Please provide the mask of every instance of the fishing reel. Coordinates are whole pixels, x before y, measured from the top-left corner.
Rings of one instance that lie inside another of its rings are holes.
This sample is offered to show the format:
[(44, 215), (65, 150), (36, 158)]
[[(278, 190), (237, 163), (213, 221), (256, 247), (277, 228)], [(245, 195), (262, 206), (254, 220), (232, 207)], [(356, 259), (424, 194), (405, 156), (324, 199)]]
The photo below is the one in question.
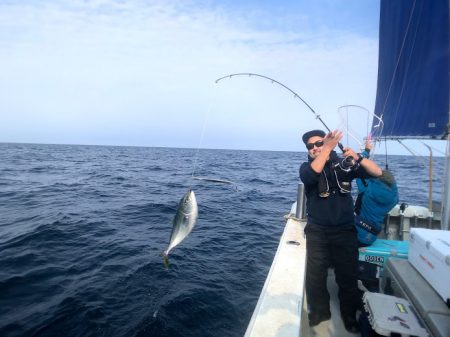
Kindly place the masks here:
[[(337, 165), (335, 163), (335, 167), (338, 166), (342, 171), (348, 172), (352, 170), (356, 170), (360, 165), (361, 158), (356, 159), (351, 156), (348, 156), (339, 161), (338, 161)], [(337, 143), (339, 147), (344, 154), (344, 149), (343, 145), (341, 143)]]
[(335, 163), (335, 168), (337, 167), (343, 171), (348, 172), (349, 172), (352, 170), (356, 170), (359, 166), (359, 164), (357, 160), (356, 160), (352, 157), (345, 157)]

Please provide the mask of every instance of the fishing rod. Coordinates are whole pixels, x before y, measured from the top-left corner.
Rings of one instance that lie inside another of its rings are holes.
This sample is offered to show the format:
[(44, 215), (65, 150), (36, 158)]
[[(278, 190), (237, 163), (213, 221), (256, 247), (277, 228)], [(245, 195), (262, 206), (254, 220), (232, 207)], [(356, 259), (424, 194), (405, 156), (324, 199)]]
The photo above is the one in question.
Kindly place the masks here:
[[(294, 95), (294, 98), (297, 98), (301, 100), (309, 109), (322, 124), (327, 130), (330, 134), (332, 132), (322, 119), (318, 113), (299, 95), (291, 89), (284, 84), (276, 80), (266, 76), (254, 73), (236, 73), (234, 74), (230, 74), (226, 76), (224, 76), (220, 78), (215, 81), (216, 84), (222, 80), (229, 78), (230, 79), (233, 77), (238, 76), (259, 77), (270, 81), (282, 87), (290, 92)], [(343, 146), (339, 141), (338, 145), (342, 152), (345, 152)]]

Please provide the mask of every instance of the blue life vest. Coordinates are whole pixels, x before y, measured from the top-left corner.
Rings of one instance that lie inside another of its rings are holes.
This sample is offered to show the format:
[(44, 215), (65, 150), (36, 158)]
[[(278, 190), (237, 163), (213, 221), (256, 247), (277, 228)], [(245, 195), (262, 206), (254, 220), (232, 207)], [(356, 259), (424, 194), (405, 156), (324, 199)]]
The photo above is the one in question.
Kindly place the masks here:
[(393, 176), (389, 171), (383, 171), (382, 177), (376, 178), (370, 178), (365, 180), (365, 184), (360, 178), (356, 180), (358, 188), (358, 198), (355, 209), (355, 225), (357, 229), (359, 242), (365, 245), (370, 245), (376, 240), (377, 236), (381, 230), (385, 215), (399, 202), (397, 185)]

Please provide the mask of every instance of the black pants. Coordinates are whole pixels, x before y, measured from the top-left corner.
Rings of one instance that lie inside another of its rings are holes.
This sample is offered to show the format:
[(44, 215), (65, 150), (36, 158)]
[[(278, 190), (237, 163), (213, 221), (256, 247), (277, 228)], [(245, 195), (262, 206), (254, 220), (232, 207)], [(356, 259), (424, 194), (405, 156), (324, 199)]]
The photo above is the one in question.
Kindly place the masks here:
[(328, 268), (332, 266), (335, 268), (336, 281), (339, 288), (338, 294), (340, 305), (341, 315), (355, 317), (356, 311), (360, 306), (361, 302), (361, 293), (358, 289), (357, 281), (358, 269), (358, 257), (357, 234), (356, 230), (353, 224), (337, 227), (308, 224), (305, 229), (307, 245), (306, 290), (310, 314), (310, 324), (313, 325), (330, 317), (330, 297), (327, 287), (327, 282)]

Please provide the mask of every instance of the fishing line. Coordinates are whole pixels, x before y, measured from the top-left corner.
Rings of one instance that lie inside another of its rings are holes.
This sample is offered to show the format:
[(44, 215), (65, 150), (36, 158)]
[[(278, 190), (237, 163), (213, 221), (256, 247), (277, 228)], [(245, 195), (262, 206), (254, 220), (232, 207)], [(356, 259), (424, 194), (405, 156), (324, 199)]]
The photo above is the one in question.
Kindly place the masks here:
[(209, 116), (212, 109), (213, 102), (215, 101), (215, 94), (216, 90), (213, 86), (212, 91), (210, 91), (210, 95), (208, 107), (204, 114), (203, 119), (202, 129), (201, 132), (199, 142), (194, 155), (194, 160), (193, 167), (191, 175), (191, 179), (193, 179), (197, 167), (198, 157), (199, 151), (203, 143), (206, 127), (207, 121)]
[[(230, 79), (237, 76), (258, 77), (262, 78), (278, 85), (282, 87), (290, 92), (294, 95), (294, 98), (297, 98), (301, 100), (309, 109), (322, 124), (330, 134), (331, 132), (330, 128), (325, 124), (325, 123), (317, 112), (299, 95), (294, 91), (284, 84), (276, 80), (266, 76), (254, 73), (234, 73), (236, 74), (231, 74), (224, 76), (220, 78), (215, 81), (216, 84), (225, 79)], [(343, 146), (339, 141), (338, 145), (342, 152), (345, 152)]]

